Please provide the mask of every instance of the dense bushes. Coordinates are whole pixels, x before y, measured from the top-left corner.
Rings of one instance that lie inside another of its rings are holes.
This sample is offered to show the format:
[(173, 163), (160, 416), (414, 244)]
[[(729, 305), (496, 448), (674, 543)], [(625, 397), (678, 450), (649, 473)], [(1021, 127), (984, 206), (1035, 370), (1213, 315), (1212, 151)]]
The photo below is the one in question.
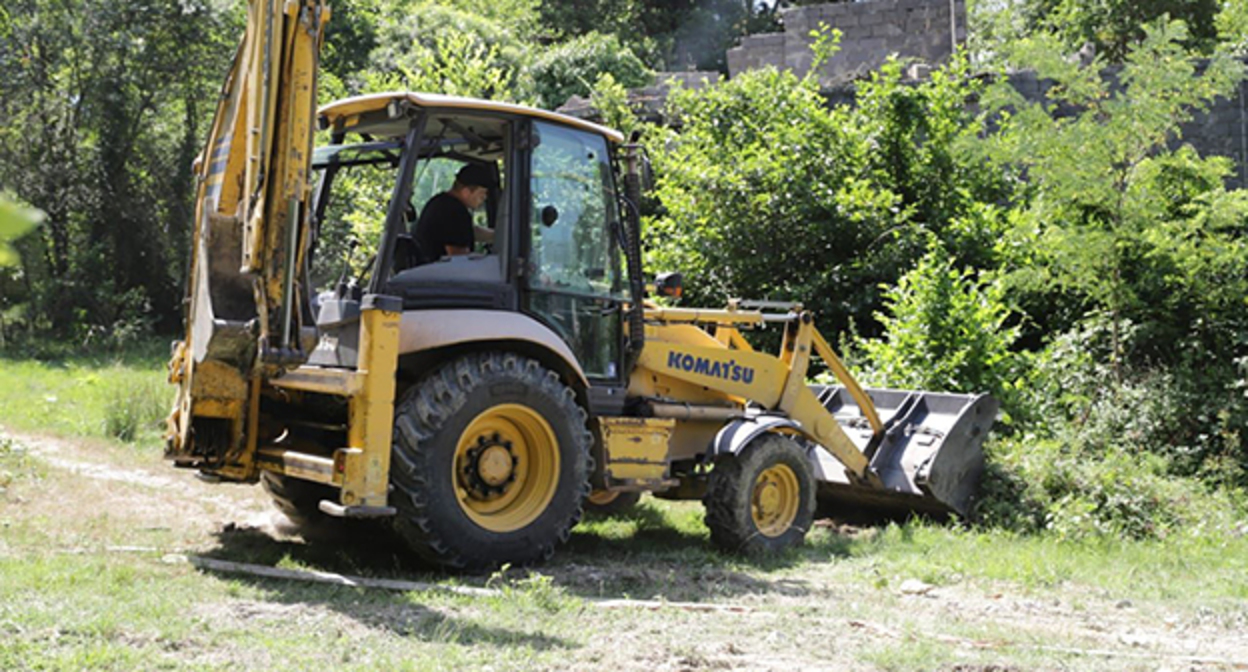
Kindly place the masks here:
[(936, 244), (916, 265), (884, 293), (885, 313), (876, 314), (886, 334), (881, 338), (860, 341), (858, 359), (866, 382), (895, 388), (940, 391), (990, 392), (1001, 400), (1006, 421), (1027, 410), (1019, 407), (1024, 394), (1021, 378), (1025, 376), (1029, 358), (1012, 350), (1019, 328), (1010, 324), (1012, 314), (1005, 302), (1002, 284), (979, 282), (970, 269), (957, 269), (945, 250)]
[(610, 74), (616, 82), (628, 88), (643, 87), (651, 82), (652, 74), (637, 56), (615, 36), (591, 32), (549, 49), (534, 61), (531, 69), (538, 104), (548, 109), (555, 109), (563, 105), (572, 95), (587, 96), (597, 79), (604, 74)]
[(648, 222), (648, 266), (655, 270), (680, 270), (697, 283), (689, 283), (693, 301), (714, 304), (732, 296), (801, 301), (816, 311), (825, 330), (843, 331), (853, 322), (866, 336), (880, 333), (873, 316), (880, 306), (880, 283), (893, 283), (922, 256), (932, 235), (962, 260), (988, 256), (998, 218), (991, 205), (1003, 190), (1000, 180), (960, 145), (979, 128), (965, 104), (976, 88), (975, 80), (957, 75), (960, 66), (919, 86), (902, 85), (900, 67), (894, 62), (860, 87), (861, 108), (827, 107), (814, 80), (771, 69), (750, 72), (707, 90), (673, 92), (669, 112), (681, 129), (650, 134), (658, 180), (655, 194), (661, 207)]
[(1042, 34), (1017, 42), (1001, 57), (1016, 67), (1033, 67), (1055, 84), (1045, 104), (1024, 101), (1003, 81), (982, 88), (956, 63), (922, 84), (901, 83), (897, 64), (888, 65), (859, 88), (857, 109), (827, 108), (808, 81), (775, 71), (752, 72), (705, 91), (680, 91), (669, 102), (681, 129), (660, 134), (653, 142), (660, 203), (648, 225), (650, 268), (685, 271), (687, 291), (696, 303), (717, 303), (730, 296), (798, 300), (815, 309), (825, 330), (852, 334), (849, 357), (871, 383), (961, 392), (993, 392), (1006, 411), (990, 446), (992, 460), (978, 517), (985, 523), (1058, 534), (1157, 537), (1200, 524), (1226, 531), (1242, 511), (1238, 489), (1248, 485), (1248, 375), (1248, 248), (1248, 193), (1225, 188), (1230, 164), (1175, 143), (1179, 126), (1242, 78), (1242, 67), (1221, 54), (1198, 70), (1182, 46), (1188, 35), (1180, 22), (1149, 25), (1112, 82), (1102, 79), (1103, 62), (1082, 68)]

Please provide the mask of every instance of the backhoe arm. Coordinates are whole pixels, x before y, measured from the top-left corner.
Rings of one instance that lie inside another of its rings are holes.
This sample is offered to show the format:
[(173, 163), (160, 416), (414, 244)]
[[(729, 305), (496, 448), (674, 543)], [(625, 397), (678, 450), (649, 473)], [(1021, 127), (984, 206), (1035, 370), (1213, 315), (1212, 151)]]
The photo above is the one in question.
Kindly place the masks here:
[(179, 387), (178, 401), (169, 419), (167, 454), (180, 461), (211, 466), (233, 464), (255, 439), (255, 432), (246, 432), (248, 420), (254, 423), (259, 383), (305, 361), (314, 334), (304, 329), (306, 295), (300, 281), (307, 251), (310, 172), (316, 103), (318, 54), (329, 9), (319, 0), (250, 0), (246, 31), (223, 89), (206, 148), (197, 163), (198, 192), (188, 282), (185, 339), (176, 343), (169, 376)]

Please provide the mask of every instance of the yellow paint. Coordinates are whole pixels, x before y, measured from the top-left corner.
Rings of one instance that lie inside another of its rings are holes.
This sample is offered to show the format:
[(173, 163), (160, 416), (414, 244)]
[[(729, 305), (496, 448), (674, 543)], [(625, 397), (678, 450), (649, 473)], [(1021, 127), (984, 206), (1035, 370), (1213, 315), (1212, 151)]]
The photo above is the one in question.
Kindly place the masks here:
[(609, 480), (622, 481), (659, 482), (667, 477), (669, 462), (669, 440), (677, 421), (671, 419), (619, 417), (600, 417), (599, 422), (602, 432), (605, 449), (604, 462), (604, 472)]
[(777, 408), (790, 413), (801, 391), (807, 388), (806, 375), (811, 356), (810, 337), (814, 330), (809, 314), (804, 314), (800, 320), (792, 339), (786, 339), (785, 346), (785, 355), (782, 359), (788, 367), (789, 371)]
[(545, 512), (556, 493), (561, 466), (557, 437), (550, 425), (536, 410), (520, 404), (500, 404), (481, 413), (468, 424), (457, 443), (451, 478), (454, 491), (462, 511), (480, 527), (493, 532), (510, 532), (524, 528)]
[(816, 329), (812, 335), (812, 345), (820, 357), (850, 394), (866, 417), (875, 434), (880, 434), (885, 430), (872, 401), (857, 381), (853, 377), (838, 356), (820, 333)]
[[(629, 395), (662, 398), (677, 402), (706, 403), (716, 400), (756, 403), (767, 409), (783, 413), (798, 423), (802, 433), (829, 451), (857, 477), (879, 481), (869, 470), (869, 461), (843, 431), (833, 415), (827, 411), (807, 385), (806, 372), (815, 347), (861, 406), (877, 433), (882, 431), (874, 406), (815, 328), (809, 313), (794, 313), (779, 356), (754, 351), (739, 333), (739, 327), (763, 324), (762, 312), (741, 310), (731, 305), (725, 310), (693, 309), (663, 309), (647, 306), (646, 343), (630, 382)], [(698, 325), (716, 325), (717, 336), (710, 335)], [(689, 441), (673, 441), (681, 452)], [(748, 369), (750, 376), (736, 375)]]
[(745, 325), (760, 326), (764, 323), (762, 313), (755, 311), (741, 311), (733, 309), (710, 309), (660, 308), (646, 308), (645, 313), (646, 319), (668, 323), (686, 323), (690, 324), (699, 323), (731, 325)]
[(752, 489), (750, 507), (752, 519), (760, 534), (772, 538), (780, 536), (790, 529), (796, 518), (800, 505), (800, 485), (794, 472), (787, 464), (776, 464), (760, 473), (756, 479)]
[(619, 131), (570, 116), (530, 107), (501, 102), (426, 93), (404, 92), (386, 92), (353, 97), (334, 102), (322, 107), (318, 113), (332, 125), (341, 123), (348, 127), (358, 122), (358, 116), (371, 112), (385, 110), (391, 101), (404, 101), (421, 108), (453, 108), (457, 110), (476, 110), (492, 113), (519, 115), (553, 122), (603, 136), (611, 142), (622, 143), (625, 138)]
[[(343, 481), (343, 505), (386, 506), (388, 501), (390, 456), (393, 426), (395, 384), (398, 355), (400, 313), (373, 309), (362, 311), (358, 377), (363, 381), (362, 389), (349, 400), (348, 445), (363, 452), (357, 457), (348, 458)], [(348, 494), (353, 501), (347, 502)]]
[[(769, 408), (775, 407), (788, 375), (788, 369), (774, 356), (761, 353), (730, 350), (724, 348), (708, 336), (708, 340), (715, 345), (710, 346), (674, 344), (658, 341), (647, 341), (637, 365), (656, 374), (706, 387), (730, 396), (751, 400)], [(711, 367), (740, 369), (744, 374), (736, 380), (685, 369), (667, 365), (673, 356), (680, 360), (691, 358), (695, 361), (705, 361)], [(744, 375), (747, 369), (751, 377), (747, 380)]]

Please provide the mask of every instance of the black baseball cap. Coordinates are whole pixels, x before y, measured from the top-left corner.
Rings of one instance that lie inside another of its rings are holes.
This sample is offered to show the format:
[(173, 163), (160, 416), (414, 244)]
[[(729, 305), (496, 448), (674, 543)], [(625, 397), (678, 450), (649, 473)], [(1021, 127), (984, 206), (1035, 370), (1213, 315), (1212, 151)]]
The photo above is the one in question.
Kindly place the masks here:
[(493, 189), (495, 185), (493, 174), (486, 166), (479, 164), (467, 164), (459, 170), (456, 176), (456, 181), (463, 185), (473, 187), (484, 187), (488, 189)]

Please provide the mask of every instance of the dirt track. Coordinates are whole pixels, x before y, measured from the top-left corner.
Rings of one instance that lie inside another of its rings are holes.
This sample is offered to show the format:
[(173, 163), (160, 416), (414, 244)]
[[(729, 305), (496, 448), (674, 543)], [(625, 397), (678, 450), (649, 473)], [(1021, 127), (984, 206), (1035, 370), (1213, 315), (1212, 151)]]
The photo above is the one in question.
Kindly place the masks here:
[[(934, 587), (912, 579), (881, 587), (827, 563), (806, 563), (785, 572), (744, 572), (731, 569), (685, 569), (679, 556), (646, 564), (612, 562), (575, 549), (539, 571), (570, 595), (688, 600), (699, 595), (731, 610), (697, 615), (669, 607), (634, 610), (592, 641), (588, 657), (579, 654), (566, 661), (568, 668), (635, 669), (931, 669), (905, 651), (936, 650), (932, 668), (968, 670), (1045, 669), (1248, 669), (1248, 606), (1203, 608), (1110, 596), (1080, 587), (1060, 586), (1040, 597), (1012, 586), (969, 581)], [(178, 547), (153, 549), (158, 556), (168, 552), (222, 554), (222, 546), (255, 547), (295, 548), (303, 542), (271, 507), (260, 488), (208, 485), (153, 458), (124, 448), (82, 444), (54, 438), (10, 434), (52, 472), (77, 478), (47, 478), (50, 488), (0, 505), (0, 514), (39, 510), (53, 517), (79, 515), (82, 509), (67, 507), (65, 488), (73, 488), (76, 502), (109, 512), (118, 528), (165, 530)], [(314, 603), (267, 604), (250, 602), (225, 609), (244, 628), (249, 620), (276, 618), (316, 623), (343, 618)], [(83, 535), (67, 523), (63, 552), (134, 552), (133, 537), (109, 540), (107, 530), (83, 546)], [(602, 595), (603, 586), (641, 586), (630, 595)], [(408, 617), (382, 609), (365, 620)], [(414, 570), (415, 580), (439, 580), (438, 575)], [(0, 556), (21, 551), (0, 545)], [(203, 607), (223, 618), (221, 607)], [(389, 577), (404, 578), (402, 566)], [(682, 636), (693, 628), (697, 637)]]

